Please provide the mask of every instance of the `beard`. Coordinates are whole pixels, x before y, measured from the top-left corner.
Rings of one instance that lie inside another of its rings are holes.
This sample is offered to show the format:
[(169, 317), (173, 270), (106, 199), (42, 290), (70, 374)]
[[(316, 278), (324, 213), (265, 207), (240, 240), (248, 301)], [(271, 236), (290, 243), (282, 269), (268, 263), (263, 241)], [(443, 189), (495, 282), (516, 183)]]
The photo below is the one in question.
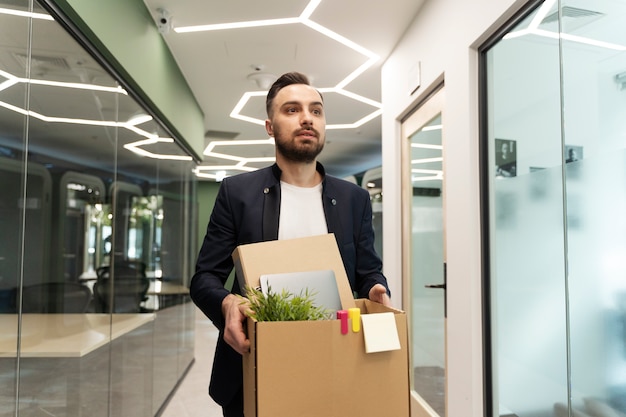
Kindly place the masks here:
[(317, 142), (308, 141), (304, 143), (297, 143), (285, 135), (284, 136), (280, 130), (275, 129), (275, 145), (277, 150), (284, 158), (293, 162), (308, 163), (313, 162), (323, 149), (324, 145), (324, 136), (320, 135), (318, 131), (314, 131), (317, 136)]

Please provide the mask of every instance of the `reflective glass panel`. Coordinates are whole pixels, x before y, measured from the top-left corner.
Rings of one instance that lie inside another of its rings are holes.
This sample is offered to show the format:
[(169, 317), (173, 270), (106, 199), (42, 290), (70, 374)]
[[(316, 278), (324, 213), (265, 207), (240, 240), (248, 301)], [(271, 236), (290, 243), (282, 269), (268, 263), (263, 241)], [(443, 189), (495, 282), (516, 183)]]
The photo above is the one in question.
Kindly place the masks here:
[(625, 100), (626, 38), (621, 28), (625, 21), (626, 4), (621, 1), (582, 1), (543, 2), (486, 53), (488, 107), (490, 270), (493, 352), (494, 406), (500, 416), (573, 415), (620, 415), (626, 412), (625, 297), (626, 291), (624, 251), (626, 244), (623, 215), (626, 208)]
[[(2, 416), (16, 416), (18, 377), (19, 324), (15, 313), (19, 295), (17, 291), (24, 276), (30, 273), (41, 274), (46, 267), (45, 241), (28, 240), (29, 247), (25, 247), (23, 237), (26, 232), (43, 233), (42, 225), (49, 224), (49, 203), (51, 184), (50, 176), (42, 166), (32, 166), (27, 176), (23, 155), (27, 142), (26, 115), (13, 109), (24, 109), (27, 101), (27, 85), (21, 81), (28, 77), (27, 64), (29, 36), (29, 20), (10, 14), (0, 13), (0, 180), (3, 188), (0, 197), (0, 330), (0, 412)], [(36, 263), (27, 264), (24, 271), (23, 255), (25, 250), (32, 250), (41, 255)], [(0, 0), (0, 8), (12, 7), (10, 1)], [(29, 189), (25, 188), (27, 182), (33, 186)], [(28, 7), (28, 2), (24, 1), (21, 6)]]
[(195, 164), (168, 132), (101, 66), (100, 61), (73, 38), (43, 8), (28, 1), (0, 2), (0, 178), (3, 188), (0, 200), (0, 416), (154, 416), (193, 359), (193, 306), (188, 295), (189, 264), (195, 255), (195, 182), (191, 171)]

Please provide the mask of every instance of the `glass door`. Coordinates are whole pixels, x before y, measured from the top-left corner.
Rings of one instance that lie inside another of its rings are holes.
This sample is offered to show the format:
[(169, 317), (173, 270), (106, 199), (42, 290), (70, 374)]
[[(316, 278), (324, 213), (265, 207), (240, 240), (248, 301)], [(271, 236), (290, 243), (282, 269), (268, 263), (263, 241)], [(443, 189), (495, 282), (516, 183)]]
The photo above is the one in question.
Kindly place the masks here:
[(483, 205), (483, 224), (489, 225), (483, 236), (488, 248), (483, 255), (488, 271), (490, 359), (487, 390), (495, 416), (626, 416), (626, 245), (626, 83), (626, 37), (623, 28), (626, 18), (626, 6), (623, 2), (586, 0), (582, 1), (561, 0), (532, 3), (514, 22), (508, 22), (496, 39), (482, 47), (481, 73), (486, 118), (482, 141), (483, 173), (488, 192), (488, 204)]
[(403, 286), (409, 290), (404, 293), (404, 305), (409, 315), (411, 370), (412, 416), (446, 416), (446, 325), (445, 226), (443, 188), (444, 187), (442, 125), (443, 89), (441, 88), (423, 103), (402, 123), (403, 157), (403, 182), (402, 186), (403, 212)]

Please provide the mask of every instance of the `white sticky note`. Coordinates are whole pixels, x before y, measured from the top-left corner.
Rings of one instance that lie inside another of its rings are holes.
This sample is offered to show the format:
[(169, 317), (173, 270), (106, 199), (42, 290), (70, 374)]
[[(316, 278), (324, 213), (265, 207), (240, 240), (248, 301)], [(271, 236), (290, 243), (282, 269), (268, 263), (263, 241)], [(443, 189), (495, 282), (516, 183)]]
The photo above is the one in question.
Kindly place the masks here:
[(397, 350), (401, 349), (395, 318), (392, 312), (383, 313), (367, 314), (361, 315), (362, 325), (362, 330), (364, 334), (365, 346), (366, 353), (380, 352), (385, 351)]

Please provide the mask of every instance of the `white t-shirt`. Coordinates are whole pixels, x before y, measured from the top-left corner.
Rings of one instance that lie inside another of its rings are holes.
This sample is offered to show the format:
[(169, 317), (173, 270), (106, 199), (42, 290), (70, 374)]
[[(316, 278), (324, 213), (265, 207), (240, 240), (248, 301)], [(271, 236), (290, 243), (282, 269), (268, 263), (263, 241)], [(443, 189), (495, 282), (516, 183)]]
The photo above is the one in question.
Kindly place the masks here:
[(281, 240), (327, 234), (328, 232), (322, 201), (322, 184), (309, 188), (298, 187), (281, 181), (281, 195), (280, 216), (278, 234), (278, 239)]

